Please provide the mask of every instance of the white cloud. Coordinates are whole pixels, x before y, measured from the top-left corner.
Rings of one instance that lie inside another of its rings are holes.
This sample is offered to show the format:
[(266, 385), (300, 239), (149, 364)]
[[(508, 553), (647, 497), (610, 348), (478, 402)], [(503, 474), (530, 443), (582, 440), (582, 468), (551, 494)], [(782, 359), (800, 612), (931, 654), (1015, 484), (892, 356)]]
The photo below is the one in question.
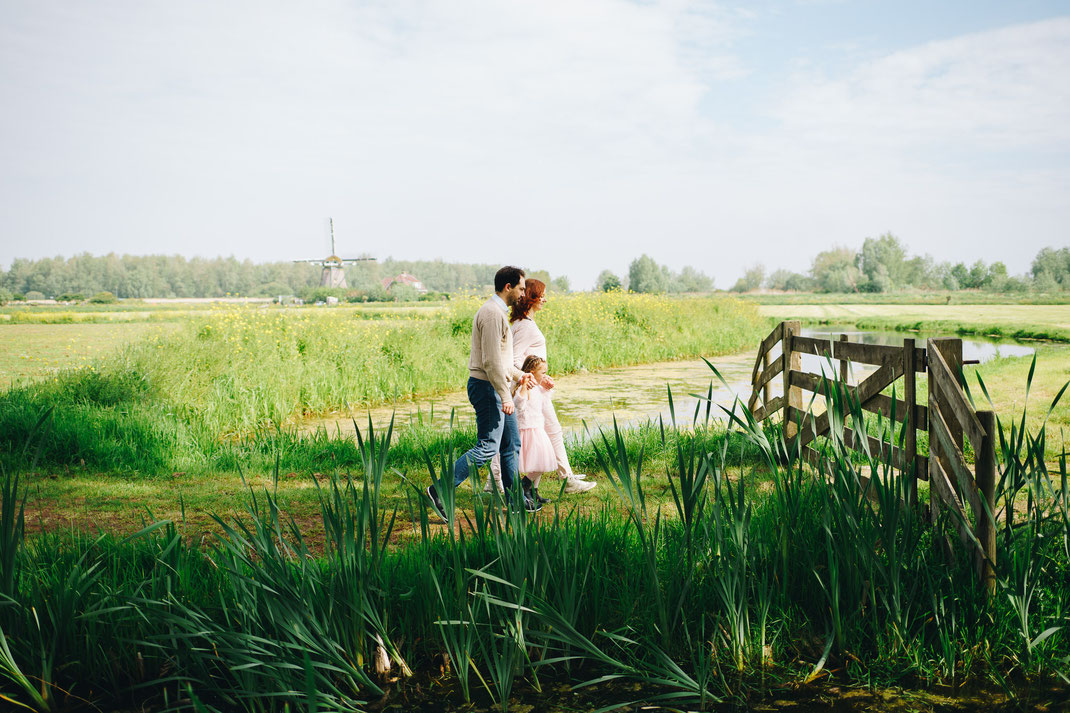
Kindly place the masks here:
[(786, 127), (801, 139), (862, 144), (868, 149), (880, 147), (911, 148), (941, 145), (983, 151), (1040, 147), (1047, 149), (1070, 142), (1070, 17), (957, 37), (899, 51), (851, 69), (842, 77), (798, 76), (793, 89), (775, 112)]

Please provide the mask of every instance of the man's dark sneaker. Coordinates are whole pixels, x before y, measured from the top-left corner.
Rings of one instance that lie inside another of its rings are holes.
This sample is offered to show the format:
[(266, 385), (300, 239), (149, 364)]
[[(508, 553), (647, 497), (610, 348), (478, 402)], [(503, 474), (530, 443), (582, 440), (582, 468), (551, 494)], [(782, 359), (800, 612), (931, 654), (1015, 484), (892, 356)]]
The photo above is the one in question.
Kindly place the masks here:
[(540, 511), (543, 507), (542, 503), (539, 502), (533, 498), (525, 495), (524, 500), (525, 508), (528, 513), (534, 513)]
[(445, 509), (440, 500), (434, 485), (427, 486), (426, 492), (431, 504), (431, 510), (442, 522), (448, 524), (448, 520), (445, 513)]

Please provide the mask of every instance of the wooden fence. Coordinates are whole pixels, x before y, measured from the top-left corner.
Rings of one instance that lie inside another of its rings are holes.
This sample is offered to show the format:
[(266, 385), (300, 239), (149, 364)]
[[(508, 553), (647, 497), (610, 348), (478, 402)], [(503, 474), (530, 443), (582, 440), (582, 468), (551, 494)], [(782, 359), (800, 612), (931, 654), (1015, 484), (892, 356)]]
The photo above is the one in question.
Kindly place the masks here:
[[(975, 411), (961, 386), (962, 344), (961, 339), (928, 339), (924, 348), (916, 347), (914, 339), (905, 339), (902, 347), (850, 342), (845, 334), (837, 340), (802, 337), (799, 321), (786, 321), (779, 324), (760, 344), (752, 375), (753, 392), (747, 405), (759, 422), (780, 414), (789, 451), (814, 462), (818, 456), (811, 443), (830, 432), (833, 409), (816, 415), (811, 410), (803, 411), (804, 391), (822, 400), (834, 394), (903, 426), (905, 430), (898, 442), (890, 442), (842, 424), (844, 445), (857, 450), (867, 447), (908, 477), (910, 502), (917, 504), (917, 479), (929, 481), (929, 512), (934, 523), (943, 508), (953, 509), (960, 539), (974, 550), (977, 573), (990, 593), (995, 585), (995, 418), (991, 411)], [(833, 369), (833, 373), (810, 373), (801, 368), (805, 353), (819, 357)], [(855, 385), (848, 384), (851, 362), (877, 368)], [(917, 403), (917, 374), (927, 375), (927, 405)], [(918, 432), (928, 432), (929, 454), (918, 453)], [(967, 437), (975, 454), (973, 468), (966, 462), (963, 452)], [(772, 396), (774, 385), (780, 385), (780, 395)], [(895, 384), (894, 396), (883, 393)]]

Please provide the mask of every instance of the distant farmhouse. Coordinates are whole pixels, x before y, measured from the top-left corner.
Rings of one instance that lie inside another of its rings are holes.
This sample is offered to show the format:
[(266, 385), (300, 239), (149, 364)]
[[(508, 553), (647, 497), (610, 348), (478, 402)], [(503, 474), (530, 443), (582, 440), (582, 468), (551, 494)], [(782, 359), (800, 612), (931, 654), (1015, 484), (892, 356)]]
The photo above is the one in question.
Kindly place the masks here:
[(383, 279), (382, 283), (384, 290), (389, 291), (396, 285), (407, 285), (413, 287), (419, 294), (425, 294), (429, 291), (418, 278), (406, 272), (403, 272), (395, 277)]

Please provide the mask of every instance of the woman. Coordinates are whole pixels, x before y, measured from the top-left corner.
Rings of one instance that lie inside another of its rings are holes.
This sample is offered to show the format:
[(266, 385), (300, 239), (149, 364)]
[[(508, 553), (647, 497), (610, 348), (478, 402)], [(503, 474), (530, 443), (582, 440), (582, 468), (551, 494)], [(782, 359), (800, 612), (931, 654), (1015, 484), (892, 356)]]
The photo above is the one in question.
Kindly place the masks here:
[[(545, 294), (546, 286), (542, 281), (528, 278), (525, 291), (511, 309), (510, 317), (515, 365), (520, 368), (528, 356), (535, 355), (546, 361), (547, 357), (546, 339), (532, 317), (541, 310), (546, 302)], [(573, 473), (564, 447), (562, 430), (551, 399), (546, 399), (544, 408), (545, 428), (555, 452), (559, 477), (565, 481), (564, 493), (584, 492), (595, 487), (596, 482), (584, 480), (585, 475)], [(495, 487), (501, 490), (500, 463), (493, 459), (484, 492), (492, 492)], [(543, 384), (549, 389), (553, 389), (553, 381), (547, 377)], [(547, 501), (540, 497), (542, 503)]]

